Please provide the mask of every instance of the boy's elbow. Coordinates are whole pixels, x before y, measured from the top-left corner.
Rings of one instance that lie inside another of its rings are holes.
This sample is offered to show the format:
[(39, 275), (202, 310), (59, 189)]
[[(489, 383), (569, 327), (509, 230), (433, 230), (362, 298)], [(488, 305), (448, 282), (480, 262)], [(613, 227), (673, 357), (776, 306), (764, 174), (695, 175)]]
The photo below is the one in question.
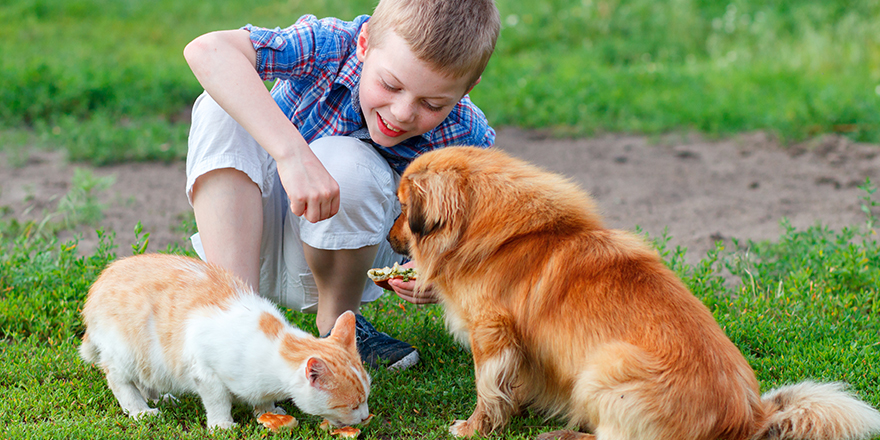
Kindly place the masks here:
[(217, 54), (223, 52), (228, 44), (224, 39), (222, 33), (218, 32), (211, 32), (197, 37), (185, 46), (183, 53), (185, 59), (191, 68), (205, 65)]
[(187, 63), (192, 67), (200, 62), (207, 50), (207, 47), (204, 40), (206, 36), (204, 35), (193, 40), (184, 47), (183, 55)]
[[(186, 45), (183, 51), (184, 58), (192, 69), (209, 68), (212, 64), (232, 62), (236, 57), (243, 55), (253, 63), (256, 53), (250, 43), (249, 32), (240, 31), (222, 31), (207, 33), (196, 38)], [(250, 52), (250, 58), (247, 57)]]

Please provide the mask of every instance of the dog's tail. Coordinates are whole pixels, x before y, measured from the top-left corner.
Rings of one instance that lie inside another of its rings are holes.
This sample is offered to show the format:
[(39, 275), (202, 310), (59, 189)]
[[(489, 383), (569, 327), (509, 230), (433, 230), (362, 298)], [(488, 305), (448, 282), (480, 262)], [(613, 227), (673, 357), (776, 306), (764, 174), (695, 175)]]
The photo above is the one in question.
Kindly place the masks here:
[(766, 393), (761, 397), (766, 409), (767, 418), (753, 439), (792, 439), (817, 440), (868, 439), (880, 432), (880, 412), (845, 390), (845, 383), (820, 383), (806, 381), (801, 383), (781, 387)]

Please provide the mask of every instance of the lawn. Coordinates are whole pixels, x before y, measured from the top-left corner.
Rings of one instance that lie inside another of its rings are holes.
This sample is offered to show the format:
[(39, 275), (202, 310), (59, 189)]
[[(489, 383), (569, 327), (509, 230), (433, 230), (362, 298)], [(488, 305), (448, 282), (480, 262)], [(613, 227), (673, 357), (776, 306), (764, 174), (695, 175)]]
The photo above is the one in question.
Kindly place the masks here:
[[(880, 336), (877, 315), (880, 304), (880, 251), (872, 215), (866, 214), (865, 223), (834, 231), (820, 225), (798, 231), (782, 222), (784, 233), (774, 242), (738, 243), (731, 249), (715, 249), (693, 267), (685, 262), (685, 249), (667, 249), (668, 237), (653, 237), (658, 251), (706, 305), (755, 370), (764, 391), (780, 385), (810, 379), (847, 382), (860, 397), (876, 407), (880, 404)], [(76, 348), (83, 329), (77, 315), (88, 287), (102, 268), (118, 256), (147, 251), (145, 237), (138, 235), (135, 243), (117, 248), (107, 236), (93, 256), (76, 256), (75, 242), (60, 243), (51, 236), (35, 233), (31, 225), (8, 220), (0, 225), (3, 241), (0, 257), (0, 332), (5, 340), (0, 348), (0, 383), (5, 391), (0, 404), (0, 435), (4, 438), (172, 438), (264, 438), (269, 434), (254, 422), (247, 407), (237, 406), (233, 414), (240, 426), (228, 432), (210, 434), (206, 429), (203, 411), (197, 396), (183, 396), (177, 405), (161, 404), (161, 417), (136, 421), (128, 419), (121, 411), (98, 370), (78, 359)], [(364, 314), (380, 328), (417, 346), (423, 359), (415, 368), (401, 372), (374, 371), (370, 407), (377, 418), (365, 428), (361, 438), (445, 438), (449, 422), (469, 415), (476, 401), (470, 353), (453, 342), (443, 328), (442, 311), (438, 306), (416, 307), (391, 296), (363, 308)], [(536, 433), (562, 426), (559, 419), (546, 420), (539, 414), (524, 414), (497, 438), (532, 438)], [(287, 404), (287, 410), (302, 422), (291, 434), (303, 438), (328, 438), (327, 434), (317, 430), (318, 420)], [(316, 334), (312, 316), (287, 311), (288, 318), (298, 326)], [(867, 214), (878, 205), (872, 198), (873, 187), (866, 183), (863, 204)], [(187, 253), (182, 247), (170, 247), (162, 252)]]
[[(496, 126), (513, 125), (575, 135), (625, 131), (655, 134), (688, 129), (719, 136), (764, 129), (786, 140), (798, 140), (821, 133), (841, 133), (861, 141), (880, 141), (880, 7), (875, 0), (839, 1), (736, 0), (724, 3), (706, 0), (553, 0), (534, 2), (498, 0), (503, 26), (495, 54), (472, 97)], [(175, 160), (185, 154), (187, 108), (202, 90), (183, 61), (182, 48), (196, 36), (214, 30), (236, 28), (248, 23), (269, 27), (290, 25), (302, 14), (348, 18), (371, 11), (373, 0), (328, 0), (249, 2), (222, 0), (207, 3), (190, 0), (6, 0), (0, 10), (0, 140), (6, 149), (36, 144), (68, 150), (70, 158), (99, 164), (127, 160)]]
[[(497, 0), (504, 26), (494, 57), (472, 97), (496, 126), (511, 125), (563, 135), (587, 135), (606, 132), (657, 134), (694, 130), (714, 137), (761, 129), (790, 142), (825, 133), (840, 133), (859, 141), (880, 142), (880, 1), (747, 1), (551, 0), (540, 2)], [(244, 25), (285, 26), (304, 13), (347, 18), (370, 11), (372, 0), (320, 0), (263, 2), (170, 0), (6, 0), (0, 7), (0, 150), (10, 157), (26, 156), (30, 148), (63, 149), (71, 160), (95, 164), (150, 160), (177, 161), (184, 157), (188, 107), (201, 90), (180, 55), (185, 44), (202, 33)], [(69, 207), (97, 208), (85, 195), (37, 223), (20, 220), (0, 209), (0, 438), (329, 438), (316, 428), (320, 421), (287, 406), (302, 424), (290, 433), (273, 435), (258, 427), (244, 407), (234, 409), (238, 428), (209, 435), (198, 397), (184, 395), (177, 406), (162, 404), (159, 418), (134, 421), (124, 416), (97, 369), (80, 361), (75, 350), (83, 330), (78, 314), (89, 285), (110, 261), (137, 251), (187, 253), (187, 248), (150, 249), (144, 236), (117, 246), (109, 235), (92, 255), (78, 255), (75, 241), (61, 242), (56, 233), (101, 215)], [(684, 261), (685, 249), (668, 249), (665, 237), (652, 237), (664, 258), (710, 310), (756, 371), (763, 390), (806, 379), (845, 381), (869, 404), (880, 407), (880, 247), (877, 240), (875, 185), (866, 182), (864, 192), (865, 221), (836, 231), (820, 225), (803, 230), (792, 229), (781, 218), (782, 232), (777, 240), (716, 249), (691, 266)], [(370, 407), (377, 416), (360, 438), (446, 438), (449, 423), (468, 416), (476, 402), (470, 353), (455, 344), (444, 330), (438, 306), (415, 307), (388, 296), (362, 310), (379, 328), (418, 347), (423, 360), (413, 369), (397, 373), (374, 371)], [(561, 421), (526, 413), (496, 438), (526, 438), (561, 426)], [(313, 316), (287, 312), (291, 322), (314, 333)], [(82, 176), (75, 189), (102, 184)]]

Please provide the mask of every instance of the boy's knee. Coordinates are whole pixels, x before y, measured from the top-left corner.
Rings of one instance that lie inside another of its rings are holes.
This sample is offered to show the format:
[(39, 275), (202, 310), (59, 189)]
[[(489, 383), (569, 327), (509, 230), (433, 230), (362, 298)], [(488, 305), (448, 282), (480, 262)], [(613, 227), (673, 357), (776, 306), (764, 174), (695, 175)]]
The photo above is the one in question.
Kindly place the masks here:
[(313, 151), (330, 174), (339, 184), (342, 199), (346, 199), (345, 194), (357, 194), (361, 195), (374, 194), (384, 197), (395, 194), (393, 172), (385, 160), (372, 146), (356, 138), (342, 136), (322, 138), (312, 142), (311, 147)]
[(340, 209), (336, 215), (325, 221), (314, 224), (301, 220), (299, 224), (301, 237), (304, 242), (317, 249), (352, 249), (375, 244), (382, 240), (399, 212), (399, 205), (396, 198), (396, 174), (372, 145), (351, 137), (329, 137), (311, 143), (312, 149), (330, 174), (338, 182), (340, 190)]

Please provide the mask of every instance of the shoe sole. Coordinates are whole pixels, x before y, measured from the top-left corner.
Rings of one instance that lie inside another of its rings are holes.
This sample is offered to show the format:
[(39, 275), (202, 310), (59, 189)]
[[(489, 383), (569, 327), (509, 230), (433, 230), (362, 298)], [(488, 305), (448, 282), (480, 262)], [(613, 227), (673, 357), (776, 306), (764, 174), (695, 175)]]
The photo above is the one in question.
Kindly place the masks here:
[(416, 364), (419, 360), (419, 356), (418, 351), (413, 351), (413, 352), (404, 357), (388, 367), (387, 370), (403, 370), (408, 368)]

